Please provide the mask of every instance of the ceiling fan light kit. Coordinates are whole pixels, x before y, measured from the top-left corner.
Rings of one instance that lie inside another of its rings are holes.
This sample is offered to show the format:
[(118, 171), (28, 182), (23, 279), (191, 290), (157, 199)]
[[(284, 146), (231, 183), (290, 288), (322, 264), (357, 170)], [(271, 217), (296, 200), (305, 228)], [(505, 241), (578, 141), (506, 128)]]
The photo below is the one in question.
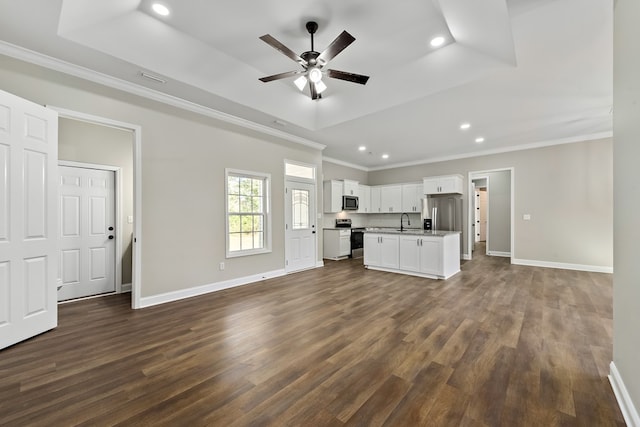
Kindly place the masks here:
[(318, 28), (318, 24), (313, 21), (306, 22), (306, 28), (311, 37), (311, 49), (299, 55), (268, 34), (259, 38), (302, 66), (303, 70), (285, 72), (258, 79), (264, 83), (300, 75), (293, 81), (297, 88), (302, 91), (308, 84), (311, 98), (315, 100), (321, 98), (321, 93), (327, 89), (327, 85), (322, 80), (323, 76), (365, 85), (368, 80), (368, 76), (330, 69), (322, 70), (330, 61), (356, 39), (345, 30), (321, 53), (314, 50), (314, 35)]

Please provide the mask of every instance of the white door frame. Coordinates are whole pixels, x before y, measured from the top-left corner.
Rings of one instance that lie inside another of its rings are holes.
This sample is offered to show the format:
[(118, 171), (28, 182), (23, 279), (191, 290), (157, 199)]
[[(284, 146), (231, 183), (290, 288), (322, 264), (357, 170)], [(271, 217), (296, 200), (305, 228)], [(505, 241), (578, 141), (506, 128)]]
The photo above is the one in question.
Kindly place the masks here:
[[(474, 217), (472, 211), (474, 194), (473, 187), (473, 180), (478, 179), (485, 178), (488, 173), (510, 171), (510, 261), (512, 264), (515, 257), (515, 171), (515, 167), (506, 167), (496, 169), (476, 171), (470, 171), (468, 174), (468, 218), (467, 225), (470, 235), (472, 229), (471, 225)], [(468, 260), (472, 259), (473, 239), (468, 237), (467, 240)], [(487, 206), (487, 253), (489, 245), (489, 206)], [(489, 185), (489, 181), (487, 178), (487, 199), (490, 200)]]
[[(115, 184), (114, 182), (115, 222), (115, 275), (115, 293), (122, 293), (122, 264), (123, 242), (121, 229), (122, 225), (122, 180), (121, 175), (122, 171), (120, 167), (105, 165), (80, 162), (73, 161), (59, 160), (59, 166), (76, 167), (76, 168), (100, 170), (114, 172)], [(74, 300), (69, 300), (65, 302), (76, 301)], [(64, 303), (65, 301), (60, 302)]]
[[(92, 124), (112, 127), (118, 129), (132, 132), (133, 136), (133, 213), (134, 221), (133, 225), (132, 260), (132, 290), (131, 305), (133, 309), (141, 308), (141, 288), (142, 282), (141, 261), (142, 257), (141, 253), (142, 239), (142, 203), (141, 138), (141, 126), (83, 113), (53, 106), (47, 106), (58, 113), (61, 118), (83, 121)], [(116, 280), (120, 280), (120, 288), (121, 286), (121, 274), (118, 275)], [(117, 257), (116, 264), (121, 261), (121, 257)], [(121, 226), (117, 226), (117, 231), (121, 230)], [(116, 220), (120, 221), (120, 215)]]

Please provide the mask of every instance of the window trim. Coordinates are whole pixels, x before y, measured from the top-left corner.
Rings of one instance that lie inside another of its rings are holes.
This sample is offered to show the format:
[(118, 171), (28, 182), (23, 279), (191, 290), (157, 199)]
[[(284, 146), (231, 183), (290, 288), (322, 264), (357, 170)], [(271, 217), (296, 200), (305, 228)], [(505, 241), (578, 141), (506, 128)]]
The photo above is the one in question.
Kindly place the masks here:
[[(272, 227), (271, 204), (271, 174), (267, 173), (251, 171), (229, 168), (225, 168), (224, 189), (224, 195), (225, 199), (224, 204), (225, 210), (224, 214), (225, 218), (225, 248), (226, 258), (231, 258), (268, 253), (272, 253)], [(264, 184), (263, 192), (264, 196), (263, 204), (264, 214), (264, 247), (259, 249), (252, 249), (236, 251), (230, 251), (229, 247), (230, 243), (229, 220), (229, 205), (228, 182), (229, 176), (237, 176), (263, 180)]]

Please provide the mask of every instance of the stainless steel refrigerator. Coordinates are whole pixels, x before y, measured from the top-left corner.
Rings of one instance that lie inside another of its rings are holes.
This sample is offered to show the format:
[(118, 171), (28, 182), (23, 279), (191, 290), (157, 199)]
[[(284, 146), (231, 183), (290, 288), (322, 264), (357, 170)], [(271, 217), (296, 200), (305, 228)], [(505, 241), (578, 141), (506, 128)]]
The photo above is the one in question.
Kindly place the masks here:
[[(422, 221), (423, 225), (430, 222), (432, 230), (447, 231), (463, 231), (463, 199), (461, 195), (436, 195), (422, 199)], [(461, 234), (460, 243), (461, 254), (463, 253), (462, 246), (463, 239)]]

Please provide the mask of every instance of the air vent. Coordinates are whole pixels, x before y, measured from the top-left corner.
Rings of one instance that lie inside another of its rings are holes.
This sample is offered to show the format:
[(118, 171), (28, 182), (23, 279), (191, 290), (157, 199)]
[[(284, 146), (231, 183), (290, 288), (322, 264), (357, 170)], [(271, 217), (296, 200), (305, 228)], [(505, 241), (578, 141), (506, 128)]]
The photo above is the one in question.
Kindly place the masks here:
[(140, 72), (140, 76), (149, 80), (154, 81), (154, 82), (164, 84), (168, 81), (160, 77), (144, 72)]

